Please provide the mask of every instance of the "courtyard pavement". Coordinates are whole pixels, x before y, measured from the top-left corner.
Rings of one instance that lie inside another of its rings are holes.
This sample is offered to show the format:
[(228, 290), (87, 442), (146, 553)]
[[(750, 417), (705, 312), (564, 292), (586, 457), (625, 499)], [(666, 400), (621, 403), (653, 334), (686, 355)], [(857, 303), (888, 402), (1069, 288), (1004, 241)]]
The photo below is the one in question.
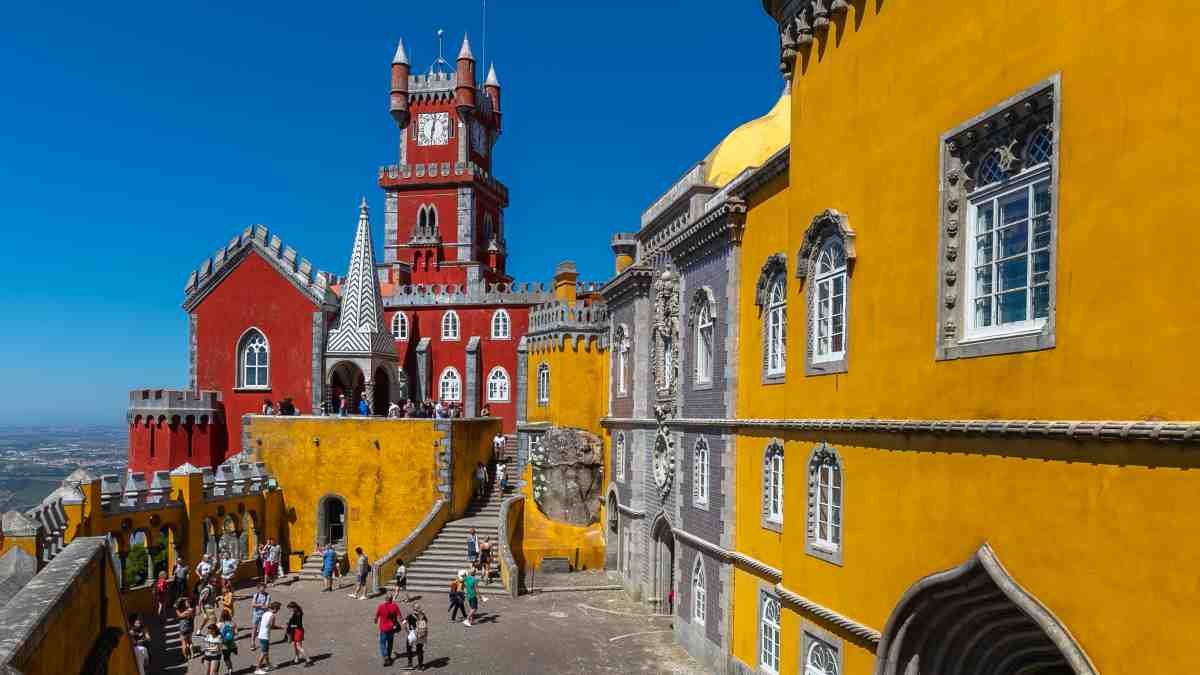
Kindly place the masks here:
[[(532, 594), (512, 601), (496, 583), (482, 591), (488, 602), (481, 602), (478, 623), (471, 627), (448, 620), (446, 595), (412, 598), (423, 606), (431, 621), (426, 649), (426, 671), (445, 673), (654, 673), (697, 674), (706, 672), (673, 642), (670, 617), (656, 617), (618, 591), (576, 591)], [(287, 602), (297, 601), (305, 611), (306, 650), (314, 662), (310, 668), (294, 662), (292, 649), (279, 631), (273, 639), (271, 654), (276, 672), (321, 674), (401, 673), (406, 662), (402, 655), (391, 667), (384, 668), (378, 652), (378, 634), (372, 620), (381, 596), (360, 600), (347, 597), (353, 583), (344, 577), (335, 593), (321, 593), (318, 581), (292, 582), (271, 589), (273, 599), (285, 606), (276, 625), (286, 624)], [(150, 620), (155, 642), (149, 672), (170, 675), (196, 675), (206, 672), (200, 658), (185, 664), (180, 656), (178, 635), (173, 619), (162, 625)], [(234, 656), (235, 674), (252, 674), (257, 653), (250, 651), (250, 586), (237, 592), (236, 619), (239, 625), (238, 654)], [(411, 605), (400, 603), (406, 613)]]

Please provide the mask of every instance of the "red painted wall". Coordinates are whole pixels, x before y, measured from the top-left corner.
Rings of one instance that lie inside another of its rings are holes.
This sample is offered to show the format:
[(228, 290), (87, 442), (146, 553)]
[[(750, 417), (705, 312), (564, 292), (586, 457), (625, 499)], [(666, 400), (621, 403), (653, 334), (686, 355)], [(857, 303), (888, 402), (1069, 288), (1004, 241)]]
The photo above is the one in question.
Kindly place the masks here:
[[(300, 414), (310, 414), (312, 410), (312, 316), (319, 306), (252, 250), (238, 265), (192, 312), (197, 319), (197, 384), (199, 389), (220, 391), (224, 402), (228, 440), (227, 456), (241, 451), (241, 418), (243, 414), (260, 411), (265, 397), (277, 402), (286, 397), (292, 398)], [(270, 349), (269, 390), (236, 390), (237, 345), (244, 332), (251, 327), (258, 328), (266, 338)]]
[(130, 471), (147, 473), (147, 482), (154, 471), (169, 471), (186, 463), (199, 467), (215, 466), (223, 461), (228, 444), (226, 428), (222, 423), (213, 424), (208, 420), (182, 419), (178, 416), (164, 416), (145, 418), (139, 415), (129, 424), (129, 441), (128, 466)]
[[(517, 347), (519, 340), (528, 330), (528, 306), (504, 306), (510, 316), (511, 338), (492, 340), (491, 335), (491, 319), (498, 306), (453, 306), (402, 310), (409, 320), (409, 340), (395, 342), (410, 381), (416, 381), (417, 377), (415, 349), (421, 338), (431, 337), (431, 386), (432, 398), (437, 401), (438, 381), (443, 370), (449, 366), (457, 369), (463, 383), (463, 401), (466, 401), (466, 345), (471, 336), (480, 336), (481, 365), (477, 392), (480, 405), (487, 405), (493, 415), (502, 418), (502, 426), (505, 433), (515, 433), (517, 398)], [(492, 368), (500, 365), (507, 371), (510, 383), (509, 401), (505, 403), (488, 402), (486, 396), (486, 379)], [(440, 328), (443, 314), (451, 309), (457, 312), (460, 320), (460, 340), (442, 341)], [(394, 311), (387, 311), (386, 318), (389, 329)]]

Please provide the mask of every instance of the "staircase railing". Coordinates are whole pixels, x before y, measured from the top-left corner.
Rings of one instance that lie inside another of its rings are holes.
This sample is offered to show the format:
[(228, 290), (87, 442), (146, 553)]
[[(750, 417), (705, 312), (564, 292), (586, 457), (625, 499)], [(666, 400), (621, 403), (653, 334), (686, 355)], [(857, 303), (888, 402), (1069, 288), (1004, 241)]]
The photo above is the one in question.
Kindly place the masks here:
[(515, 599), (520, 595), (523, 577), (521, 564), (524, 558), (518, 545), (514, 552), (513, 540), (523, 536), (523, 514), (525, 497), (523, 493), (505, 498), (501, 506), (499, 521), (500, 565), (501, 579), (510, 596)]
[(409, 563), (427, 548), (446, 522), (449, 514), (448, 502), (444, 499), (438, 499), (422, 521), (400, 543), (372, 564), (372, 577), (369, 581), (370, 592), (374, 594), (386, 586), (386, 580), (394, 578), (397, 560), (403, 560)]

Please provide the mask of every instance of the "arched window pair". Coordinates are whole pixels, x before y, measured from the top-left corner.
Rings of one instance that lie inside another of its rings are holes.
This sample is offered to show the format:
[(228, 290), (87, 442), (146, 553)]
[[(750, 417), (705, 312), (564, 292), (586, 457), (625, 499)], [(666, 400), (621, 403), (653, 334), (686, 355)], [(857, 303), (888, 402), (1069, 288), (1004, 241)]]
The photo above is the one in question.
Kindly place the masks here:
[(251, 328), (246, 331), (239, 340), (237, 347), (237, 387), (242, 388), (269, 389), (269, 345), (264, 335), (257, 328)]
[(548, 405), (550, 397), (550, 372), (548, 364), (543, 363), (538, 366), (536, 387), (538, 403), (542, 406)]
[(504, 368), (497, 366), (490, 371), (487, 381), (488, 402), (508, 402), (510, 399), (510, 382), (508, 374)]
[(427, 240), (436, 239), (437, 235), (438, 221), (438, 217), (436, 209), (432, 204), (422, 205), (418, 208), (416, 224), (414, 229), (413, 238), (416, 239)]
[(398, 341), (404, 341), (408, 340), (409, 332), (409, 323), (406, 315), (402, 312), (398, 312), (393, 315), (391, 323), (391, 331), (394, 339)]

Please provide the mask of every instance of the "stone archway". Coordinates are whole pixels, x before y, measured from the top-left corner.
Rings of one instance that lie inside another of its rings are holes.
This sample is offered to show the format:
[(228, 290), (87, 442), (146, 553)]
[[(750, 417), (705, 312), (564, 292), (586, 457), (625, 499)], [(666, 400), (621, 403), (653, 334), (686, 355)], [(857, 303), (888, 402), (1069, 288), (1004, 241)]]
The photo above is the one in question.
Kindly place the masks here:
[(958, 567), (927, 576), (910, 587), (893, 610), (887, 622), (878, 647), (875, 675), (920, 675), (940, 673), (976, 673), (980, 675), (1097, 675), (1095, 667), (1061, 622), (1010, 576), (986, 542), (968, 561)]
[(366, 389), (366, 381), (362, 370), (355, 363), (348, 361), (341, 361), (331, 369), (329, 379), (329, 396), (330, 412), (337, 415), (340, 408), (341, 396), (346, 398), (347, 414), (358, 414), (358, 402)]
[(392, 382), (387, 368), (380, 366), (375, 369), (372, 385), (373, 390), (371, 403), (372, 405), (371, 411), (373, 415), (387, 415), (389, 405), (392, 400)]
[(348, 512), (346, 499), (340, 495), (334, 494), (327, 494), (318, 501), (316, 517), (317, 528), (316, 537), (316, 546), (324, 546), (328, 544), (344, 547), (347, 540), (347, 518)]
[(661, 613), (673, 613), (676, 598), (674, 593), (675, 583), (675, 543), (672, 527), (664, 515), (660, 513), (651, 530), (653, 583), (651, 601), (659, 607)]

